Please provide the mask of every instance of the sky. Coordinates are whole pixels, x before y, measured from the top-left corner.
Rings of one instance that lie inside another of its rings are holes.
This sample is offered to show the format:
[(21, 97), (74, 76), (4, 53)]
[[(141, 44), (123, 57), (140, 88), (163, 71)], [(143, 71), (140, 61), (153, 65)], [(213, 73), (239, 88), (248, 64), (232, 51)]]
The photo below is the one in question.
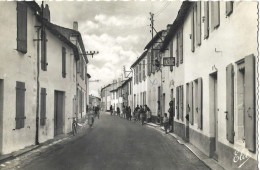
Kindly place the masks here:
[(73, 21), (78, 21), (78, 29), (81, 33), (84, 43), (86, 51), (99, 51), (99, 54), (92, 56), (94, 57), (88, 56), (88, 72), (91, 76), (90, 81), (97, 80), (101, 80), (98, 82), (90, 82), (90, 93), (98, 97), (100, 89), (110, 83), (115, 79), (122, 77), (123, 71), (123, 66), (125, 66), (126, 71), (130, 71), (130, 67), (138, 57), (142, 54), (147, 43), (151, 40), (152, 36), (150, 32), (150, 12), (154, 13), (154, 26), (157, 32), (161, 30), (165, 30), (168, 24), (172, 24), (177, 15), (181, 2), (179, 1), (99, 1), (46, 1), (50, 8), (51, 22), (58, 25), (69, 28), (73, 28)]

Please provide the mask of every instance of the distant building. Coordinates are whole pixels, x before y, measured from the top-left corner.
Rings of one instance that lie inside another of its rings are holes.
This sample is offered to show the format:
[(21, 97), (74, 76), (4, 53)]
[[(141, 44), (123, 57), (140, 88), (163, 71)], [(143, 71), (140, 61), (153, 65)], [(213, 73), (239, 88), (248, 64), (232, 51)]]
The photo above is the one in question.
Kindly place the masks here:
[(90, 102), (89, 100), (89, 108), (98, 107), (96, 106), (100, 107), (101, 105), (101, 99), (98, 97), (91, 95), (89, 97)]

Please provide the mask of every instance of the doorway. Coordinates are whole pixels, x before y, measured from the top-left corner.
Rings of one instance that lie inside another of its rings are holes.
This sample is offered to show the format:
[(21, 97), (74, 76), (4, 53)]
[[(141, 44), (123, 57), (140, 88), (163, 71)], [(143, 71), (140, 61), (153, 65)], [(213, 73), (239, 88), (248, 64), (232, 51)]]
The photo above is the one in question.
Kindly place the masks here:
[(55, 91), (54, 93), (55, 97), (54, 102), (54, 136), (56, 136), (65, 132), (63, 132), (64, 126), (64, 109), (65, 111), (64, 106), (65, 101), (64, 98), (64, 92), (60, 91)]
[(210, 101), (211, 111), (213, 119), (213, 123), (214, 127), (213, 130), (214, 140), (213, 155), (213, 159), (218, 160), (218, 153), (217, 155), (218, 148), (218, 144), (217, 146), (218, 140), (218, 89), (217, 76), (217, 72), (216, 72), (210, 75), (210, 77), (211, 82), (210, 85), (211, 85), (210, 90), (211, 99)]

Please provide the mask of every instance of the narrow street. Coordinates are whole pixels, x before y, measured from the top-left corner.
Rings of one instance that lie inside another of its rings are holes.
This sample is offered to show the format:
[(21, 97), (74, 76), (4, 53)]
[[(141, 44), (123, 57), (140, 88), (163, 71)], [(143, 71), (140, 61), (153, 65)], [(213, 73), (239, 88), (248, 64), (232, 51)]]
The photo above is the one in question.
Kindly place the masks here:
[(27, 156), (22, 159), (16, 159), (16, 163), (20, 169), (33, 170), (37, 169), (38, 170), (56, 170), (60, 169), (64, 170), (68, 169), (103, 170), (138, 170), (152, 170), (189, 169), (209, 169), (189, 150), (184, 146), (180, 144), (173, 138), (147, 126), (142, 126), (138, 123), (131, 122), (116, 116), (111, 116), (107, 114), (102, 114), (100, 118), (95, 120), (94, 128), (88, 128), (84, 136), (63, 144), (59, 144), (48, 151), (42, 152), (36, 157)]

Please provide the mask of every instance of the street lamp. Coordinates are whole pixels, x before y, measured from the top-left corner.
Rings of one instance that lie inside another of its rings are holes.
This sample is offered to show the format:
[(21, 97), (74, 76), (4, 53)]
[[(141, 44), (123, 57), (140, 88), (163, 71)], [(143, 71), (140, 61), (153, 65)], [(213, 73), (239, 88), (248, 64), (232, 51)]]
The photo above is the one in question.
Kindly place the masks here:
[(98, 54), (99, 54), (99, 51), (86, 51), (86, 55), (91, 55), (93, 59), (93, 55)]

